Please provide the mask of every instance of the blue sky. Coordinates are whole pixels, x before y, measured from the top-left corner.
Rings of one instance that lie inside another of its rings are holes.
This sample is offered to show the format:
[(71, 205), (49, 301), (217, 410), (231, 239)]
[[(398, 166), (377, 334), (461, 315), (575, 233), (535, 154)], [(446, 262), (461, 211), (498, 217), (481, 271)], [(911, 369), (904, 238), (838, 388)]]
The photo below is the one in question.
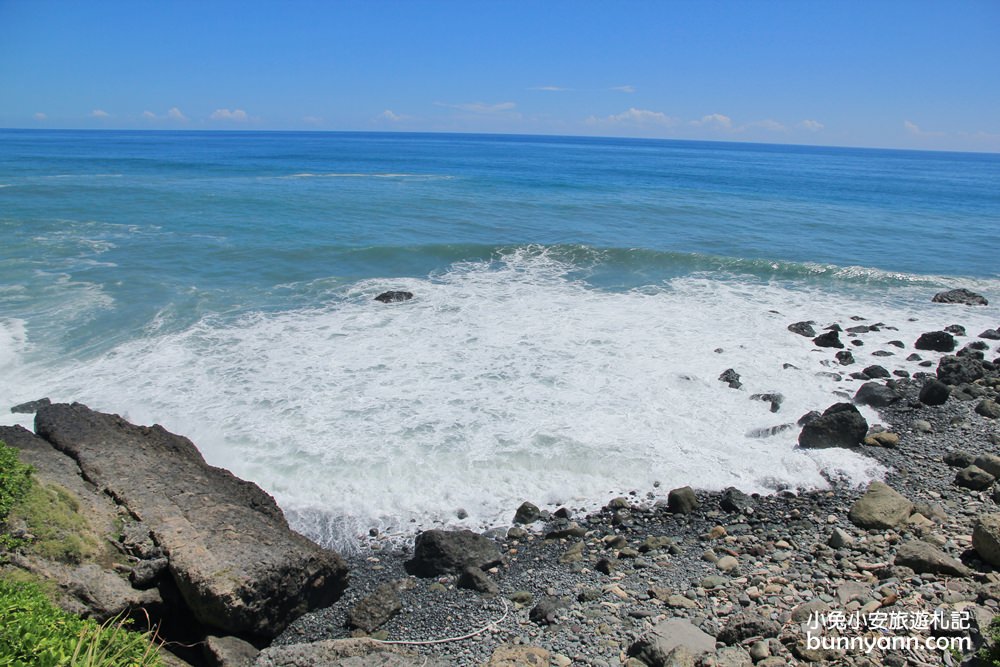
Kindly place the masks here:
[(162, 129), (286, 129), (478, 132), (623, 136), (1000, 152), (1000, 0), (941, 2), (872, 0), (696, 1), (389, 1), (103, 1), (0, 0), (0, 127)]

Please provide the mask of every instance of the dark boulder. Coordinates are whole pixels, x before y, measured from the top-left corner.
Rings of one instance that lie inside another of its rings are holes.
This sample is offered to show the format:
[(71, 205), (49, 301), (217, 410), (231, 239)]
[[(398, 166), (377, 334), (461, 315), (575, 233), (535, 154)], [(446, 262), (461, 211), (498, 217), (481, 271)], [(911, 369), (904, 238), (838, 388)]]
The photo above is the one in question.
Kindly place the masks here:
[(406, 291), (386, 291), (373, 298), (375, 300), (387, 304), (407, 301), (413, 298), (413, 293)]
[(948, 355), (940, 359), (937, 370), (937, 376), (940, 381), (949, 385), (958, 385), (972, 382), (983, 377), (985, 373), (983, 361), (966, 356), (962, 357)]
[(16, 405), (10, 408), (10, 413), (31, 414), (36, 412), (41, 408), (51, 405), (51, 401), (48, 397), (27, 402)]
[(495, 582), (481, 569), (477, 567), (466, 567), (456, 582), (457, 587), (476, 591), (488, 595), (495, 595), (499, 592), (499, 588)]
[(769, 403), (770, 405), (770, 412), (774, 413), (778, 412), (784, 400), (784, 396), (782, 394), (774, 392), (764, 393), (752, 394), (750, 397), (751, 400), (757, 400)]
[(728, 487), (721, 493), (720, 506), (724, 511), (736, 513), (744, 513), (753, 506), (753, 502), (751, 498), (744, 493), (734, 487)]
[(818, 418), (806, 424), (799, 435), (798, 442), (799, 446), (805, 448), (850, 447), (856, 447), (861, 444), (868, 430), (867, 422), (854, 405), (849, 403), (838, 403), (831, 406)]
[(847, 350), (842, 350), (837, 352), (835, 356), (838, 361), (841, 365), (849, 365), (855, 363), (855, 359), (851, 351)]
[(733, 369), (726, 369), (718, 378), (721, 381), (727, 383), (730, 388), (735, 389), (739, 389), (742, 385), (739, 374)]
[(959, 288), (940, 292), (934, 295), (932, 302), (939, 303), (973, 305), (988, 305), (988, 300), (981, 295), (964, 288)]
[(821, 412), (813, 410), (805, 414), (800, 417), (797, 421), (797, 425), (801, 427), (806, 425), (814, 421), (822, 416)]
[(966, 330), (964, 326), (957, 324), (952, 324), (944, 328), (943, 330), (956, 336), (966, 336)]
[(696, 510), (700, 504), (694, 491), (690, 486), (680, 488), (671, 490), (668, 495), (668, 511), (675, 514), (687, 514)]
[(979, 338), (991, 340), (1000, 340), (1000, 330), (996, 329), (988, 329), (979, 334)]
[(525, 501), (516, 511), (514, 519), (514, 523), (521, 524), (529, 524), (539, 520), (541, 517), (540, 509), (535, 505), (529, 502)]
[(844, 346), (839, 337), (839, 332), (836, 330), (831, 330), (814, 338), (813, 342), (816, 346), (826, 348), (843, 348)]
[(814, 337), (816, 334), (815, 330), (812, 325), (816, 323), (812, 321), (801, 321), (803, 322), (798, 322), (788, 325), (787, 329), (791, 332), (806, 337)]
[(104, 489), (133, 516), (138, 516), (168, 558), (168, 572), (193, 617), (202, 624), (245, 636), (275, 637), (293, 620), (311, 609), (328, 606), (338, 598), (346, 586), (347, 565), (333, 552), (323, 549), (290, 529), (274, 499), (254, 484), (238, 478), (228, 471), (208, 465), (191, 441), (157, 426), (136, 426), (115, 415), (96, 412), (80, 404), (57, 404), (41, 408), (34, 419), (37, 433), (76, 461), (85, 479)]
[(944, 404), (950, 396), (951, 390), (948, 385), (935, 379), (929, 379), (924, 384), (919, 393), (919, 400), (926, 405), (935, 406)]
[(865, 382), (858, 390), (853, 399), (856, 404), (862, 405), (866, 405), (877, 408), (886, 407), (902, 399), (902, 397), (896, 390), (889, 386), (876, 382)]
[(468, 530), (449, 531), (436, 529), (422, 532), (416, 537), (413, 558), (405, 564), (407, 571), (418, 576), (427, 577), (449, 574), (459, 574), (467, 567), (477, 567), (483, 570), (501, 563), (501, 557), (495, 542), (483, 536)]
[(957, 344), (954, 337), (949, 333), (942, 331), (933, 331), (922, 334), (917, 340), (914, 345), (916, 349), (943, 352), (950, 352), (954, 350)]
[(878, 365), (872, 365), (865, 368), (863, 371), (868, 378), (872, 379), (889, 378), (890, 376), (889, 371), (882, 366)]

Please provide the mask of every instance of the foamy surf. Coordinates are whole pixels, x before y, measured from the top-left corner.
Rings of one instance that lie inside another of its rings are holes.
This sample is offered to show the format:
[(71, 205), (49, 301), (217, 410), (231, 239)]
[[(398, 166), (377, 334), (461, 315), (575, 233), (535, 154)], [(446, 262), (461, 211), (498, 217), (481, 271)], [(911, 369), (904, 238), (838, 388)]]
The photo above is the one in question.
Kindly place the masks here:
[[(797, 426), (766, 438), (747, 437), (749, 432), (796, 421), (807, 410), (822, 409), (854, 392), (859, 383), (838, 382), (817, 373), (849, 371), (877, 362), (891, 370), (914, 367), (903, 355), (870, 357), (896, 338), (910, 346), (920, 333), (960, 321), (983, 327), (997, 318), (996, 308), (958, 310), (929, 303), (926, 290), (895, 289), (890, 303), (871, 291), (862, 297), (753, 280), (719, 280), (695, 275), (620, 293), (598, 289), (572, 277), (579, 268), (542, 252), (522, 249), (485, 262), (465, 262), (425, 279), (367, 280), (331, 290), (317, 307), (275, 312), (252, 312), (236, 318), (208, 317), (181, 331), (149, 327), (144, 335), (85, 361), (40, 364), (19, 368), (19, 385), (2, 389), (0, 400), (9, 405), (45, 395), (119, 413), (138, 423), (159, 423), (194, 440), (210, 462), (252, 480), (274, 495), (297, 529), (322, 542), (349, 549), (372, 528), (399, 535), (442, 523), (478, 528), (504, 524), (522, 501), (590, 509), (627, 490), (658, 495), (683, 484), (711, 490), (733, 485), (749, 492), (825, 487), (833, 478), (860, 485), (885, 473), (874, 461), (847, 450), (807, 451), (796, 449)], [(897, 327), (863, 335), (865, 346), (852, 348), (859, 364), (847, 369), (829, 365), (834, 355), (785, 329), (799, 319), (852, 326), (851, 314)], [(414, 292), (412, 301), (384, 306), (371, 299), (386, 287)], [(778, 414), (750, 394), (779, 391), (785, 399)], [(745, 386), (733, 391), (717, 378), (727, 367), (738, 370)], [(25, 346), (25, 334), (14, 324), (6, 338)], [(16, 364), (17, 350), (0, 359)]]

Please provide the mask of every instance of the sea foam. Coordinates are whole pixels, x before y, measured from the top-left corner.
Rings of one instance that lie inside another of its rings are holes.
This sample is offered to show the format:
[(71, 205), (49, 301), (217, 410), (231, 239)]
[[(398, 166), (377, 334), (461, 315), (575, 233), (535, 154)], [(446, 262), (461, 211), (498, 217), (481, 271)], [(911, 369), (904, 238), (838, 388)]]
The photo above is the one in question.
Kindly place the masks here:
[[(329, 290), (314, 308), (208, 317), (179, 332), (156, 328), (93, 359), (22, 369), (19, 395), (2, 396), (12, 402), (48, 395), (55, 400), (78, 400), (144, 424), (157, 422), (194, 440), (209, 461), (254, 481), (274, 495), (297, 529), (320, 541), (349, 549), (372, 528), (399, 535), (436, 525), (482, 527), (505, 524), (522, 501), (590, 509), (630, 489), (659, 496), (680, 485), (716, 490), (732, 485), (749, 492), (826, 487), (833, 478), (860, 485), (885, 473), (873, 460), (846, 450), (807, 451), (796, 449), (797, 426), (767, 438), (747, 437), (749, 431), (794, 422), (804, 413), (846, 399), (860, 383), (835, 380), (817, 373), (845, 373), (872, 364), (917, 370), (888, 340), (899, 339), (910, 348), (919, 333), (957, 322), (986, 323), (996, 318), (996, 308), (976, 310), (928, 304), (926, 293), (907, 301), (903, 287), (883, 302), (874, 291), (861, 297), (746, 278), (721, 280), (696, 274), (629, 291), (605, 291), (570, 277), (576, 267), (542, 253), (517, 251), (488, 262), (461, 263), (426, 279), (368, 280)], [(852, 314), (897, 327), (863, 335), (864, 347), (850, 347), (859, 363), (845, 369), (831, 362), (834, 354), (785, 329), (799, 319), (853, 326)], [(372, 300), (384, 288), (413, 291), (412, 301), (385, 305)], [(750, 394), (780, 391), (785, 400), (776, 414)], [(739, 371), (745, 385), (736, 391), (717, 379), (727, 367)], [(6, 340), (23, 341), (23, 331), (8, 324)], [(895, 357), (872, 357), (877, 349), (893, 350)]]

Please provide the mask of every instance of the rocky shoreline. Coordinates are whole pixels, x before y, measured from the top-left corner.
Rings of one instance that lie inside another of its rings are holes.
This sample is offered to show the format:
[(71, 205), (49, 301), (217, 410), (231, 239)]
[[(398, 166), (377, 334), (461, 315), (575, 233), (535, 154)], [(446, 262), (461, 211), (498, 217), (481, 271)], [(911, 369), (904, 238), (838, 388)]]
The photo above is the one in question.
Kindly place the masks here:
[[(543, 511), (528, 504), (511, 510), (512, 527), (480, 535), (464, 531), (425, 531), (410, 550), (383, 549), (341, 560), (292, 542), (309, 555), (291, 569), (276, 555), (271, 569), (254, 546), (288, 530), (272, 500), (255, 486), (196, 466), (177, 471), (175, 477), (206, 477), (232, 492), (225, 503), (249, 510), (225, 510), (211, 530), (197, 525), (193, 509), (207, 505), (198, 492), (158, 482), (157, 463), (144, 462), (153, 473), (139, 483), (124, 483), (124, 470), (138, 463), (121, 454), (109, 469), (104, 438), (86, 435), (95, 424), (128, 435), (126, 453), (148, 438), (168, 443), (190, 464), (195, 454), (164, 431), (133, 426), (79, 406), (37, 406), (36, 434), (4, 428), (0, 438), (27, 453), (34, 466), (52, 444), (71, 458), (86, 490), (114, 498), (110, 511), (150, 522), (149, 536), (154, 558), (132, 558), (139, 563), (165, 558), (150, 590), (177, 588), (201, 626), (186, 631), (200, 651), (178, 651), (191, 664), (252, 665), (543, 665), (716, 666), (974, 664), (973, 651), (992, 642), (987, 626), (1000, 611), (1000, 530), (994, 482), (1000, 473), (1000, 427), (997, 410), (1000, 370), (991, 330), (968, 337), (958, 324), (902, 346), (913, 370), (892, 372), (853, 360), (866, 333), (886, 326), (854, 319), (818, 332), (806, 321), (789, 325), (790, 335), (803, 335), (830, 356), (830, 367), (844, 379), (845, 401), (799, 420), (801, 446), (855, 448), (889, 468), (885, 481), (860, 490), (834, 483), (830, 490), (747, 496), (735, 490), (713, 493), (688, 488), (672, 490), (667, 501), (633, 491), (586, 515), (571, 507)], [(281, 581), (254, 606), (212, 593), (219, 604), (199, 613), (198, 585), (174, 586), (191, 578), (176, 572), (215, 548), (216, 534), (243, 533), (254, 535), (218, 557), (250, 570), (244, 580)], [(968, 619), (968, 628), (915, 627), (840, 629), (841, 637), (967, 638), (973, 646), (953, 653), (937, 647), (853, 649), (814, 647), (816, 636), (834, 637), (836, 628), (808, 629), (809, 616), (912, 619), (935, 615)], [(293, 597), (296, 585), (321, 579), (320, 594), (274, 605), (268, 595)], [(883, 424), (859, 426), (851, 402), (877, 407)], [(145, 505), (150, 486), (173, 500), (170, 512)], [(266, 530), (233, 524), (232, 515), (265, 522)], [(736, 370), (719, 379), (738, 390)], [(13, 565), (40, 568), (14, 554)], [(780, 406), (780, 395), (754, 397)], [(252, 611), (234, 615), (227, 605)], [(152, 605), (138, 598), (125, 606)], [(128, 577), (141, 568), (129, 561)]]

